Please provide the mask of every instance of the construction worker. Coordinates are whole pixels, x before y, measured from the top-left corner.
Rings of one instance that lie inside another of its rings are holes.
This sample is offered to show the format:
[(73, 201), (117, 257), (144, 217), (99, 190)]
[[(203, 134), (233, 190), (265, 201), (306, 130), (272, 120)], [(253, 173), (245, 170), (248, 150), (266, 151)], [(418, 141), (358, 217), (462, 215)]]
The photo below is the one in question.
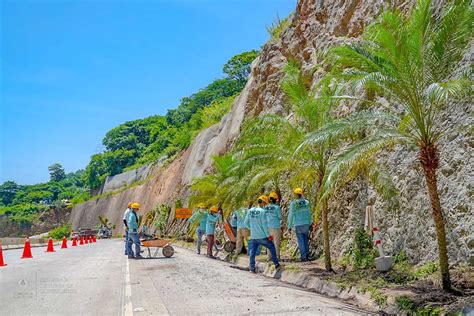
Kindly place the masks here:
[(294, 192), (296, 199), (291, 202), (289, 210), (288, 219), (288, 228), (291, 230), (294, 226), (295, 230), (299, 248), (301, 261), (309, 261), (309, 238), (310, 226), (312, 225), (313, 221), (311, 214), (309, 202), (308, 200), (304, 198), (304, 191), (300, 188), (296, 188)]
[(258, 206), (251, 208), (247, 213), (245, 220), (245, 226), (250, 227), (249, 253), (250, 259), (250, 270), (252, 273), (256, 273), (255, 258), (257, 250), (260, 246), (264, 246), (270, 251), (272, 260), (277, 270), (280, 266), (276, 251), (272, 239), (268, 231), (268, 221), (266, 212), (264, 208), (268, 204), (269, 200), (267, 196), (263, 195), (257, 199)]
[(125, 211), (124, 212), (123, 216), (123, 220), (125, 236), (125, 255), (128, 255), (128, 246), (129, 240), (128, 233), (129, 229), (128, 227), (127, 218), (131, 210), (131, 206), (133, 203), (134, 202), (129, 202)]
[(197, 238), (197, 254), (201, 253), (202, 237), (206, 234), (206, 226), (208, 213), (204, 204), (200, 203), (195, 211), (192, 215), (189, 220), (192, 224), (197, 222), (200, 224), (199, 225), (196, 230)]
[(207, 217), (206, 226), (206, 233), (208, 246), (207, 251), (207, 257), (214, 259), (216, 259), (217, 258), (213, 255), (212, 250), (213, 246), (217, 248), (215, 245), (215, 236), (214, 236), (216, 224), (221, 218), (221, 214), (217, 213), (219, 212), (219, 208), (217, 206), (213, 206), (210, 208), (210, 212)]
[[(269, 204), (265, 207), (266, 213), (267, 211), (268, 227), (269, 233), (273, 240), (275, 247), (278, 259), (280, 260), (280, 249), (282, 233), (281, 226), (282, 220), (281, 209), (278, 203), (280, 198), (276, 192), (271, 192), (269, 195)], [(271, 260), (271, 253), (268, 253), (268, 259)]]
[[(128, 215), (127, 219), (127, 223), (129, 230), (128, 234), (129, 238), (128, 247), (128, 257), (129, 259), (133, 258), (140, 259), (142, 258), (140, 250), (140, 242), (138, 234), (139, 223), (138, 220), (138, 216), (136, 212), (140, 209), (140, 203), (132, 203), (130, 207), (131, 209)], [(133, 254), (132, 247), (132, 242), (135, 246), (135, 255)]]
[(248, 209), (244, 207), (241, 208), (233, 212), (233, 216), (232, 216), (235, 220), (236, 225), (237, 229), (236, 240), (235, 259), (237, 259), (238, 255), (241, 254), (245, 243), (250, 235), (250, 231), (245, 225), (245, 218), (248, 211)]

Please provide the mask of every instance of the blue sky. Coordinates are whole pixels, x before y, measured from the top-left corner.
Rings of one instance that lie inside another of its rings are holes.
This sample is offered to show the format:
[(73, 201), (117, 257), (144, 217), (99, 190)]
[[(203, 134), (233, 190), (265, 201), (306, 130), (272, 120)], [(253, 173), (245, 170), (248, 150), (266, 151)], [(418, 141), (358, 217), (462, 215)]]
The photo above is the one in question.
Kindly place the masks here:
[(97, 1), (65, 0), (45, 1), (1, 0), (0, 79), (0, 181), (13, 180), (22, 184), (31, 184), (49, 180), (48, 166), (56, 162), (61, 163), (68, 172), (84, 168), (91, 155), (100, 151), (102, 138), (108, 130), (124, 122), (156, 114), (165, 114), (166, 110), (177, 106), (181, 98), (191, 94), (222, 75), (222, 65), (234, 54), (261, 47), (269, 38), (265, 28), (278, 15), (284, 17), (294, 10), (297, 0), (243, 0), (239, 1), (205, 0), (122, 1), (108, 0)]

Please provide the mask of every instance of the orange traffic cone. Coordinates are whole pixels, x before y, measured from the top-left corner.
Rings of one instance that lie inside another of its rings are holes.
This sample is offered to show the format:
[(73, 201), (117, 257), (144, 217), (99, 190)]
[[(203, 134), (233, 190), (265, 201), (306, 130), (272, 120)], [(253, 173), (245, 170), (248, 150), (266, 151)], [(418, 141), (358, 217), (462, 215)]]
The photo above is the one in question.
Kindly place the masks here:
[(88, 239), (88, 235), (87, 234), (84, 238), (84, 243), (87, 244), (89, 243)]
[(96, 236), (94, 234), (93, 239), (94, 244), (96, 241)]
[(74, 235), (72, 239), (73, 243), (72, 241), (72, 246), (77, 246), (77, 237), (75, 236)]
[(67, 240), (65, 236), (63, 236), (62, 244), (61, 249), (67, 249)]
[(8, 265), (4, 263), (3, 256), (1, 241), (0, 239), (0, 268), (1, 266), (5, 266)]
[(31, 250), (31, 246), (30, 243), (29, 238), (26, 238), (25, 244), (24, 247), (23, 254), (21, 258), (21, 259), (28, 258), (33, 258)]
[(82, 234), (80, 237), (80, 243), (78, 244), (83, 245), (84, 244), (84, 240)]
[(95, 243), (96, 241), (95, 242), (95, 237), (93, 234), (91, 237), (91, 242)]
[(51, 237), (50, 237), (48, 241), (48, 243), (47, 250), (44, 252), (55, 252), (53, 244), (53, 241)]

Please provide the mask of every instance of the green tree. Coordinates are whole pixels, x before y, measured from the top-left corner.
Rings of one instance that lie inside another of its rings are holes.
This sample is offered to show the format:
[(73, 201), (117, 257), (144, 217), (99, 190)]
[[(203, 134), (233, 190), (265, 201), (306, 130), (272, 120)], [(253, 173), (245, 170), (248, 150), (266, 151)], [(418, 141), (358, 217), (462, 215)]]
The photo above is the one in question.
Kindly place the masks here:
[[(332, 49), (328, 57), (328, 67), (343, 80), (347, 81), (354, 90), (365, 89), (371, 93), (386, 97), (391, 104), (403, 106), (403, 114), (395, 118), (396, 124), (391, 124), (392, 128), (380, 128), (368, 138), (356, 143), (343, 152), (335, 166), (334, 172), (349, 161), (348, 156), (368, 157), (380, 149), (396, 143), (400, 143), (418, 147), (418, 158), (424, 174), (436, 230), (442, 285), (445, 290), (451, 290), (451, 286), (445, 228), (445, 222), (441, 207), (437, 184), (437, 171), (440, 159), (439, 140), (447, 128), (440, 122), (441, 114), (451, 97), (459, 97), (467, 93), (471, 94), (472, 79), (467, 76), (458, 76), (460, 63), (472, 38), (474, 13), (469, 1), (460, 0), (450, 1), (439, 13), (435, 13), (429, 0), (421, 0), (408, 16), (397, 10), (391, 10), (383, 13), (378, 20), (367, 28), (363, 35), (363, 40), (357, 44), (342, 46)], [(352, 121), (360, 121), (360, 114), (347, 120), (347, 125)], [(367, 122), (371, 116), (365, 112)], [(372, 119), (376, 124), (381, 120)], [(373, 117), (381, 115), (377, 112)]]
[(153, 130), (162, 126), (166, 121), (164, 117), (156, 115), (158, 116), (152, 116), (145, 118), (127, 122), (118, 126), (107, 132), (102, 142), (106, 149), (106, 151), (127, 150), (134, 150), (139, 152), (149, 145), (151, 139), (150, 137)]
[(229, 76), (229, 78), (236, 80), (239, 84), (243, 86), (246, 82), (251, 70), (251, 63), (258, 57), (259, 53), (256, 49), (251, 51), (246, 52), (233, 56), (223, 67), (223, 72)]
[(61, 164), (57, 163), (54, 164), (48, 167), (48, 169), (50, 173), (50, 177), (51, 181), (58, 182), (66, 178), (66, 175), (64, 170)]
[(94, 189), (99, 187), (105, 179), (107, 168), (104, 159), (103, 154), (96, 154), (91, 157), (91, 160), (85, 170), (84, 177), (84, 181), (90, 189)]
[(42, 202), (48, 205), (51, 201), (52, 203), (53, 193), (50, 192), (45, 190), (40, 190), (42, 191), (32, 191), (26, 194), (26, 195), (23, 200), (24, 202), (29, 203), (38, 203)]
[(14, 198), (16, 194), (21, 188), (21, 186), (17, 184), (13, 181), (7, 181), (0, 185), (0, 200), (3, 205), (10, 205), (13, 201)]

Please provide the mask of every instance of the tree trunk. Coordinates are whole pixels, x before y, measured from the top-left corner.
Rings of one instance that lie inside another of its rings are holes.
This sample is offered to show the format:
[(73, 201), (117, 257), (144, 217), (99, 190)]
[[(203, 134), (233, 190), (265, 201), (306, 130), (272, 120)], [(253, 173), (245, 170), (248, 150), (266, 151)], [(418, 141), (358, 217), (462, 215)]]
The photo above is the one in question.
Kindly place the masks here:
[(432, 208), (432, 212), (436, 230), (438, 247), (439, 263), (442, 280), (442, 285), (443, 289), (448, 291), (452, 290), (450, 277), (445, 227), (445, 222), (441, 208), (438, 192), (436, 171), (439, 164), (439, 153), (436, 146), (432, 145), (433, 146), (422, 147), (419, 154), (420, 162), (423, 168), (425, 176), (427, 188)]
[(322, 216), (323, 238), (323, 245), (324, 257), (325, 267), (326, 271), (333, 271), (332, 269), (331, 260), (330, 249), (329, 234), (328, 213), (328, 204), (326, 200), (325, 199), (321, 202), (323, 203), (322, 210)]

